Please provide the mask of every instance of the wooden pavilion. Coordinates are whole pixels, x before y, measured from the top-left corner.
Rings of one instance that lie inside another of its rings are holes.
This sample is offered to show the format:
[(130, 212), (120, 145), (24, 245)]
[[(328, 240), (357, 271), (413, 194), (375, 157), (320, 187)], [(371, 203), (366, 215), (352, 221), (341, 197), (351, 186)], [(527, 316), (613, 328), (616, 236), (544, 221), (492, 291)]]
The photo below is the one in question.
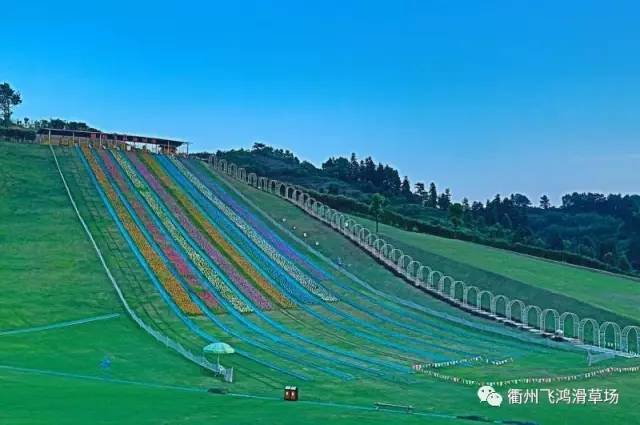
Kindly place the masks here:
[(184, 153), (188, 154), (188, 142), (171, 139), (127, 134), (113, 133), (108, 133), (97, 131), (70, 130), (45, 128), (37, 130), (36, 140), (42, 144), (65, 145), (70, 146), (78, 144), (90, 144), (97, 147), (121, 147), (126, 150), (133, 148), (149, 150), (158, 153), (173, 154), (180, 153), (181, 148), (185, 149)]

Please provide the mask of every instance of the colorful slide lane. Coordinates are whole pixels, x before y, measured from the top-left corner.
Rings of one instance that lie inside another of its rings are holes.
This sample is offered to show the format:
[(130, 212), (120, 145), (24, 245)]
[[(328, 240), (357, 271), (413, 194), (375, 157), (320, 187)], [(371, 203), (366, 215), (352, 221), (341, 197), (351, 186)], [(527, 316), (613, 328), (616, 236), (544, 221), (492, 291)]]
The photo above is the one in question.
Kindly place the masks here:
[[(143, 236), (135, 226), (124, 205), (118, 201), (118, 195), (109, 182), (89, 148), (77, 148), (77, 152), (98, 193), (109, 213), (145, 272), (166, 304), (183, 323), (195, 334), (207, 343), (218, 341), (194, 322), (189, 315), (199, 314), (202, 309), (206, 309), (206, 305), (190, 292), (187, 300), (175, 296), (174, 294), (185, 294), (185, 292), (179, 292), (176, 287), (171, 287), (161, 280), (167, 277), (165, 270), (153, 268), (146, 258), (151, 258), (162, 264), (160, 257), (153, 257), (147, 252), (148, 257), (140, 250), (139, 246), (143, 246), (147, 251), (154, 251), (148, 243), (142, 240)], [(243, 349), (237, 349), (238, 355), (251, 361), (258, 365), (301, 380), (307, 380), (312, 379), (308, 376), (293, 369), (299, 369), (299, 364), (294, 367), (283, 367), (277, 365)], [(169, 283), (175, 283), (175, 279), (170, 279)], [(132, 235), (135, 235), (137, 239), (133, 239)], [(284, 359), (278, 355), (278, 359)]]
[[(353, 353), (344, 351), (337, 348), (322, 344), (318, 342), (312, 340), (300, 334), (291, 332), (290, 330), (266, 316), (261, 315), (261, 313), (257, 312), (261, 319), (262, 319), (281, 332), (319, 348), (330, 351), (335, 354), (341, 355), (355, 359), (362, 360), (370, 362), (375, 361), (370, 358), (362, 358)], [(394, 367), (387, 363), (380, 363), (387, 368)], [(405, 367), (403, 365), (403, 370)]]
[[(416, 352), (407, 345), (407, 341), (412, 341), (418, 344), (425, 345), (425, 336), (434, 336), (431, 331), (412, 329), (416, 334), (413, 338), (400, 332), (389, 332), (381, 325), (390, 323), (401, 324), (400, 320), (394, 320), (389, 317), (375, 313), (379, 307), (372, 310), (371, 306), (362, 306), (351, 300), (353, 294), (348, 297), (341, 300), (354, 309), (345, 313), (344, 308), (339, 309), (328, 304), (322, 306), (332, 314), (339, 316), (342, 321), (330, 321), (322, 316), (318, 316), (315, 311), (309, 311), (302, 306), (301, 307), (329, 327), (335, 327), (349, 332), (354, 329), (363, 328), (374, 336), (384, 335), (385, 342), (377, 338), (372, 341), (378, 344), (389, 346), (388, 340), (397, 339), (401, 340), (390, 345), (403, 344), (409, 352), (431, 358), (449, 359), (449, 356), (442, 357), (433, 351), (440, 349), (449, 354), (468, 356), (475, 355), (465, 350), (456, 350), (432, 340), (429, 346), (431, 352), (427, 353), (423, 350)], [(208, 187), (216, 185), (206, 175), (198, 173), (196, 168), (197, 177)], [(174, 175), (175, 171), (171, 169), (171, 165), (165, 157), (157, 159), (166, 166), (170, 174)], [(181, 187), (188, 188), (189, 182), (178, 177)], [(213, 216), (214, 221), (221, 221), (225, 219)], [(351, 322), (348, 328), (343, 325), (343, 321)], [(289, 246), (288, 251), (294, 252)], [(220, 193), (219, 186), (216, 194)], [(257, 222), (256, 217), (252, 221)], [(249, 214), (245, 212), (245, 216)]]
[[(165, 204), (188, 233), (222, 269), (230, 278), (235, 285), (245, 289), (251, 285), (246, 279), (249, 278), (280, 307), (291, 307), (292, 303), (287, 297), (275, 288), (256, 270), (245, 260), (243, 256), (228, 243), (199, 212), (195, 210), (183, 194), (176, 190), (172, 192), (176, 198), (172, 197), (142, 161), (133, 152), (126, 155), (136, 169)], [(270, 309), (271, 305), (264, 303), (259, 306), (266, 310)], [(210, 237), (213, 242), (206, 238), (203, 233)], [(189, 216), (182, 211), (184, 207)], [(191, 222), (190, 217), (194, 220), (195, 224)], [(158, 174), (158, 168), (154, 171)], [(202, 233), (196, 226), (202, 229)], [(214, 243), (220, 248), (214, 247)], [(152, 163), (149, 168), (156, 164)], [(258, 301), (253, 297), (254, 302)]]
[[(497, 332), (489, 326), (452, 317), (414, 304), (390, 295), (373, 290), (369, 285), (362, 282), (354, 281), (346, 277), (338, 278), (330, 271), (335, 269), (335, 265), (327, 264), (325, 260), (315, 259), (322, 263), (326, 269), (324, 273), (334, 292), (341, 293), (342, 300), (355, 309), (379, 320), (383, 323), (391, 323), (405, 330), (424, 336), (457, 341), (462, 344), (472, 340), (478, 348), (492, 352), (495, 346), (495, 338), (490, 337)], [(270, 240), (279, 240), (281, 244), (287, 244), (274, 231), (281, 226), (278, 222), (268, 227), (259, 216), (266, 213), (252, 209), (239, 198), (232, 196), (222, 186), (231, 187), (212, 171), (209, 165), (201, 161), (181, 158), (182, 164), (196, 175), (217, 196), (233, 208), (236, 213), (247, 218), (264, 237)], [(514, 339), (500, 343), (509, 349), (508, 355), (512, 356), (533, 351), (548, 351), (544, 344), (540, 344), (539, 339), (533, 340), (530, 349), (522, 349), (522, 339)], [(282, 253), (295, 253), (295, 257), (304, 259), (304, 263), (318, 269), (314, 261), (289, 246)], [(503, 335), (503, 329), (499, 329), (498, 333)]]
[[(293, 350), (298, 353), (303, 353), (323, 359), (332, 365), (339, 364), (343, 364), (352, 368), (359, 367), (369, 372), (373, 370), (352, 362), (339, 359), (335, 357), (336, 352), (333, 349), (331, 356), (320, 351), (313, 351), (304, 346), (294, 344), (285, 341), (279, 336), (266, 331), (251, 320), (238, 314), (225, 301), (220, 300), (221, 304), (226, 308), (226, 312), (231, 313), (243, 325), (252, 331), (252, 338), (254, 339), (258, 336), (262, 336), (275, 343), (279, 344), (281, 351), (288, 350)], [(129, 165), (121, 158), (119, 153), (114, 153), (123, 169), (127, 171)], [(321, 370), (339, 377), (344, 377), (348, 375), (340, 374), (334, 370), (324, 367)], [(220, 326), (219, 318), (213, 316), (208, 310), (203, 310), (208, 317), (213, 320)], [(142, 183), (138, 181), (138, 189), (142, 192), (146, 192), (146, 188), (142, 187)], [(136, 181), (137, 177), (128, 173), (132, 179), (132, 181)], [(319, 368), (319, 363), (315, 362), (311, 367)], [(325, 346), (315, 345), (317, 347), (326, 349)], [(154, 203), (155, 199), (150, 202)]]
[[(150, 154), (82, 148), (82, 155), (121, 230), (140, 259), (167, 303), (175, 305), (175, 313), (195, 333), (208, 342), (227, 335), (239, 341), (241, 355), (271, 369), (313, 380), (323, 374), (342, 379), (368, 376), (381, 378), (400, 373), (411, 373), (412, 362), (444, 361), (476, 355), (475, 349), (489, 349), (490, 339), (476, 344), (470, 349), (461, 341), (452, 345), (439, 340), (446, 332), (437, 320), (426, 321), (417, 315), (406, 322), (400, 306), (372, 309), (378, 300), (373, 295), (355, 291), (351, 282), (340, 281), (320, 264), (297, 251), (219, 186), (207, 180), (206, 170), (196, 168), (199, 164)], [(202, 315), (207, 321), (190, 319), (189, 315)], [(348, 293), (348, 298), (339, 300), (331, 291), (342, 296)], [(281, 315), (271, 315), (268, 311), (279, 311)]]
[[(321, 321), (328, 329), (336, 328), (352, 336), (365, 339), (367, 344), (373, 344), (379, 347), (385, 347), (392, 349), (399, 347), (406, 353), (412, 353), (414, 358), (428, 358), (443, 361), (449, 359), (452, 354), (468, 356), (472, 354), (465, 351), (459, 351), (433, 341), (427, 348), (424, 340), (415, 340), (422, 348), (413, 348), (404, 341), (390, 341), (393, 337), (406, 340), (407, 336), (397, 333), (390, 333), (381, 328), (379, 323), (369, 323), (358, 318), (333, 306), (329, 303), (321, 303), (321, 306), (333, 315), (337, 315), (342, 319), (352, 323), (346, 325), (340, 320), (330, 319), (330, 315), (320, 313), (301, 304), (297, 306), (317, 320)], [(175, 179), (177, 184), (191, 196), (198, 201), (199, 205), (209, 214), (212, 221), (223, 224), (227, 221), (226, 227), (228, 231), (230, 225), (225, 218), (226, 214), (222, 214), (215, 208), (216, 204), (197, 190), (197, 186), (192, 184), (193, 176), (189, 179), (182, 175), (180, 170), (174, 167), (175, 163), (164, 157), (157, 157), (158, 161), (163, 165), (170, 176)], [(231, 238), (238, 236), (231, 229), (226, 235)], [(385, 334), (386, 338), (380, 338), (380, 333)], [(440, 349), (443, 353), (437, 353)]]
[[(233, 335), (259, 349), (273, 354), (273, 358), (277, 358), (279, 363), (289, 361), (294, 364), (286, 368), (264, 360), (263, 355), (259, 357), (243, 350), (238, 350), (238, 354), (268, 368), (302, 379), (309, 379), (309, 377), (294, 370), (302, 369), (306, 370), (315, 369), (336, 377), (344, 379), (351, 379), (350, 375), (305, 360), (302, 355), (291, 356), (279, 349), (275, 349), (259, 343), (254, 342), (252, 338), (245, 337), (226, 326), (207, 309), (206, 305), (191, 292), (190, 295), (193, 302), (203, 312), (218, 326), (227, 334)], [(140, 255), (141, 263), (152, 279), (163, 298), (174, 311), (179, 318), (196, 334), (208, 342), (217, 342), (214, 338), (180, 311), (174, 303), (172, 298), (159, 282), (154, 272)], [(103, 197), (109, 210), (114, 211), (111, 207), (112, 203), (120, 210), (127, 211), (128, 205), (118, 202), (115, 196), (122, 196), (104, 179), (107, 185), (100, 185), (96, 179), (96, 185), (99, 191), (103, 189), (114, 194), (113, 201)], [(105, 175), (99, 167), (98, 162), (90, 150), (86, 149), (83, 153), (87, 161), (85, 161), (87, 168), (97, 175)], [(118, 215), (112, 214), (128, 242), (135, 253), (139, 252), (135, 241), (130, 238), (128, 231), (132, 229), (122, 226)]]
[[(340, 350), (332, 349), (326, 346), (318, 345), (320, 344), (315, 343), (314, 346), (321, 348), (331, 351), (334, 355), (343, 353)], [(123, 170), (127, 171), (128, 166), (125, 162), (121, 163)], [(329, 360), (333, 363), (337, 363), (337, 359), (333, 358), (327, 358), (325, 355), (325, 359)], [(344, 353), (345, 356), (355, 358), (359, 358), (350, 353)], [(139, 187), (140, 192), (146, 192), (146, 188)], [(279, 326), (278, 327), (280, 331), (287, 332), (287, 330), (282, 328), (283, 327)], [(305, 352), (301, 347), (293, 347), (300, 351)], [(347, 364), (351, 367), (355, 367), (356, 365), (352, 363)], [(362, 358), (362, 360), (368, 360), (369, 362), (373, 361), (372, 359)], [(118, 160), (119, 153), (115, 152), (114, 154)], [(262, 332), (254, 327), (253, 329), (259, 333)], [(137, 176), (132, 176), (134, 181), (136, 180)], [(306, 343), (310, 340), (302, 338)], [(367, 368), (366, 371), (371, 371), (374, 369)], [(315, 353), (316, 357), (321, 355), (319, 353)], [(301, 336), (294, 335), (299, 339), (301, 339)], [(385, 364), (386, 368), (390, 366), (389, 364)], [(308, 354), (313, 354), (311, 352)]]

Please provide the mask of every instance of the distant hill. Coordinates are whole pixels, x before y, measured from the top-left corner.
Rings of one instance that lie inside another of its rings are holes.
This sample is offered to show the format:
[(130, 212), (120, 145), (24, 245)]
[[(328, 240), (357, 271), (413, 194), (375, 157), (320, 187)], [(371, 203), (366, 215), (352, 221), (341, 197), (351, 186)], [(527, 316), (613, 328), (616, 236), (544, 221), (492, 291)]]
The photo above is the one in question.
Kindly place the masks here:
[(439, 192), (435, 185), (418, 182), (412, 186), (407, 176), (401, 179), (398, 170), (381, 163), (375, 163), (371, 157), (360, 159), (354, 154), (349, 158), (330, 158), (319, 168), (308, 162), (301, 160), (292, 152), (257, 143), (250, 149), (219, 151), (215, 153), (246, 169), (261, 175), (295, 184), (313, 192), (320, 199), (341, 211), (371, 218), (369, 203), (373, 193), (382, 193), (388, 201), (380, 221), (405, 229), (452, 238), (471, 241), (527, 254), (614, 272), (638, 275), (640, 270), (640, 196), (611, 194), (577, 193), (564, 195), (561, 206), (552, 207), (545, 196), (536, 205), (524, 195), (516, 193), (503, 198), (499, 195), (485, 202), (464, 200), (460, 203), (452, 203), (450, 190)]

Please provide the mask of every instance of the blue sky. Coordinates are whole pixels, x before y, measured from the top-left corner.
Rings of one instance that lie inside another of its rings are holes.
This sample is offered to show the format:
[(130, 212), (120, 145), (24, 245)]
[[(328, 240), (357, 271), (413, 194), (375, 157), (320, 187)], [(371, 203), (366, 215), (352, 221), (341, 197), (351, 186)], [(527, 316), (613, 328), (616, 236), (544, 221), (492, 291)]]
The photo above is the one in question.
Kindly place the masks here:
[(22, 92), (24, 100), (14, 117), (46, 118), (52, 116), (86, 121), (100, 129), (188, 139), (198, 150), (249, 146), (258, 140), (291, 150), (318, 165), (330, 155), (365, 154), (392, 164), (414, 181), (435, 181), (440, 188), (450, 187), (455, 198), (485, 199), (497, 193), (523, 192), (534, 199), (547, 192), (555, 203), (567, 191), (639, 192), (640, 174), (640, 2), (541, 1), (457, 2), (448, 1), (378, 2), (220, 2), (29, 2), (2, 4), (4, 40), (0, 46), (0, 81), (8, 81)]

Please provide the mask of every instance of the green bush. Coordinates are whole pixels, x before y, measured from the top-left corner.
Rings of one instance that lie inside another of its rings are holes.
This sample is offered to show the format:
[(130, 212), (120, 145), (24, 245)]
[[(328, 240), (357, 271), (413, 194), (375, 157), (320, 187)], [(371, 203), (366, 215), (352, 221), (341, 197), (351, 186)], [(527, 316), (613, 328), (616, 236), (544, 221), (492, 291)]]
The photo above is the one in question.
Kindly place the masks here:
[(25, 141), (34, 141), (36, 137), (35, 131), (18, 127), (0, 127), (0, 139), (16, 140)]
[[(620, 268), (586, 256), (562, 250), (554, 250), (521, 243), (514, 243), (508, 240), (499, 238), (488, 238), (477, 232), (466, 228), (454, 228), (432, 223), (404, 216), (393, 211), (385, 210), (380, 218), (379, 222), (408, 230), (453, 239), (457, 239), (481, 244), (500, 249), (510, 250), (520, 253), (581, 266), (599, 269), (612, 272), (632, 274), (627, 271)], [(321, 202), (341, 212), (373, 219), (370, 215), (368, 205), (345, 196), (322, 193), (311, 190), (305, 189), (308, 193)]]

